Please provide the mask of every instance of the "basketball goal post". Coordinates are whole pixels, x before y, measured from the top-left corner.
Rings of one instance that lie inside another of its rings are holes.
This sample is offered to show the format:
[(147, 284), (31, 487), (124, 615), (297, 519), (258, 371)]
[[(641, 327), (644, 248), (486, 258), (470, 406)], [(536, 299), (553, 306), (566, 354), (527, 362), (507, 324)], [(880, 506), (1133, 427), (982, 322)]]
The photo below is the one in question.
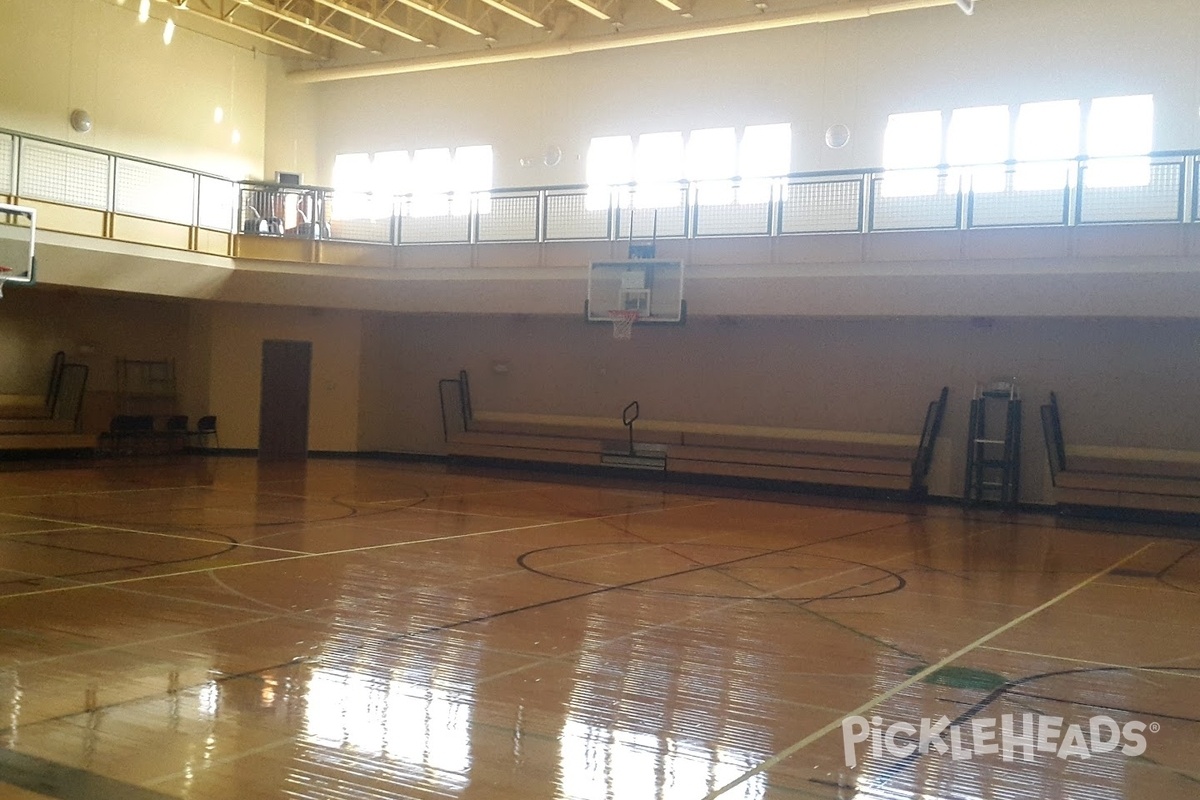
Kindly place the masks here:
[(36, 221), (36, 210), (32, 208), (0, 203), (0, 297), (6, 283), (34, 284), (36, 277), (36, 262), (34, 252)]

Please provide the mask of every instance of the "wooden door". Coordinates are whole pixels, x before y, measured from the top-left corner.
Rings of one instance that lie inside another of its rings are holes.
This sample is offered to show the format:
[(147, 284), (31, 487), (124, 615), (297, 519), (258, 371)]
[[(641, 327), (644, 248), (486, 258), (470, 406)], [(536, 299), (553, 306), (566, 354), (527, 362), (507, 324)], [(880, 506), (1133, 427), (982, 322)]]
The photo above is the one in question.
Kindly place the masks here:
[(265, 460), (306, 459), (308, 447), (309, 403), (312, 343), (305, 341), (287, 341), (265, 340), (262, 347), (262, 371), (260, 415), (259, 458)]

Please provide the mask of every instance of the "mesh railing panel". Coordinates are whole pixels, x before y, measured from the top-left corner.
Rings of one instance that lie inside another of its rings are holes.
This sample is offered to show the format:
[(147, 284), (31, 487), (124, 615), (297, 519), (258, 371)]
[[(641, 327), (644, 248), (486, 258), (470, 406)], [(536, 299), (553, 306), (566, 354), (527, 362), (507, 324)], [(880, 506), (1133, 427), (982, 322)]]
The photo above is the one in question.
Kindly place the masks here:
[(745, 235), (767, 235), (770, 231), (770, 204), (765, 202), (743, 203), (732, 202), (727, 204), (698, 204), (695, 210), (696, 219), (694, 235), (699, 237), (712, 236)]
[(115, 212), (124, 214), (182, 224), (191, 224), (193, 220), (194, 204), (194, 173), (142, 162), (118, 158), (115, 163)]
[(922, 175), (915, 173), (901, 173), (895, 176), (877, 175), (872, 178), (872, 205), (868, 229), (875, 231), (924, 229), (929, 230), (958, 228), (959, 224), (959, 208), (960, 198), (956, 181), (948, 181), (946, 176)]
[(863, 193), (863, 179), (849, 180), (831, 180), (807, 181), (789, 184), (786, 188), (781, 213), (780, 233), (821, 233), (856, 232), (860, 230)]
[(582, 192), (558, 193), (547, 192), (546, 197), (545, 239), (553, 240), (608, 239), (610, 234), (609, 227), (609, 211), (607, 207), (588, 209), (587, 194)]
[(538, 194), (503, 195), (491, 193), (487, 213), (479, 213), (478, 220), (477, 238), (479, 242), (538, 241)]
[(237, 197), (236, 183), (207, 176), (200, 176), (198, 223), (201, 227), (215, 230), (228, 231), (233, 223), (233, 215)]
[(1067, 196), (1064, 184), (1064, 189), (1030, 190), (1007, 189), (1000, 192), (986, 192), (973, 194), (970, 205), (969, 227), (978, 228), (985, 227), (1065, 225), (1067, 210)]
[(403, 216), (399, 221), (399, 243), (404, 244), (441, 243), (465, 243), (470, 241), (470, 215), (446, 213), (437, 215), (421, 216)]
[(368, 219), (342, 220), (334, 220), (330, 222), (330, 239), (337, 240), (387, 244), (391, 242), (392, 234), (392, 218), (383, 218), (374, 220)]
[(688, 210), (685, 203), (686, 193), (681, 194), (678, 203), (672, 206), (655, 208), (651, 207), (642, 208), (636, 207), (638, 198), (635, 192), (632, 196), (633, 207), (626, 206), (618, 209), (616, 238), (628, 238), (631, 232), (635, 240), (648, 240), (652, 238), (679, 238), (686, 235)]
[(1105, 163), (1085, 164), (1082, 171), (1083, 181), (1079, 197), (1079, 221), (1083, 223), (1161, 222), (1182, 221), (1182, 164), (1180, 160), (1152, 163), (1147, 159), (1115, 159)]
[(14, 139), (11, 135), (0, 134), (0, 194), (12, 194), (13, 155), (15, 150)]
[(108, 210), (109, 157), (101, 154), (34, 140), (24, 139), (20, 151), (18, 195), (57, 203), (101, 210)]

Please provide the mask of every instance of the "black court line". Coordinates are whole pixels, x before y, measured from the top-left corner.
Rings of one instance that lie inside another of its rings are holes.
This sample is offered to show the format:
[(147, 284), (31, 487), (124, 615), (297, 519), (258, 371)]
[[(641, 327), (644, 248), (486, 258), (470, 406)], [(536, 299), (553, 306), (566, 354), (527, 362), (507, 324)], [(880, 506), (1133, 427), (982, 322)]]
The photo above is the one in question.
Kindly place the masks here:
[[(817, 545), (880, 531), (906, 524), (908, 519), (889, 524), (815, 541), (802, 543), (785, 548), (765, 551), (748, 556), (707, 565), (690, 568), (615, 585), (607, 586), (484, 615), (385, 638), (383, 642), (396, 642), (415, 637), (457, 629), (472, 624), (486, 622), (525, 611), (547, 607), (570, 601), (630, 588), (654, 581), (710, 570), (771, 555), (775, 555)], [(518, 556), (517, 563), (526, 569), (523, 559), (537, 550)]]
[(42, 795), (60, 800), (178, 800), (172, 796), (76, 768), (67, 766), (38, 757), (0, 747), (0, 781)]

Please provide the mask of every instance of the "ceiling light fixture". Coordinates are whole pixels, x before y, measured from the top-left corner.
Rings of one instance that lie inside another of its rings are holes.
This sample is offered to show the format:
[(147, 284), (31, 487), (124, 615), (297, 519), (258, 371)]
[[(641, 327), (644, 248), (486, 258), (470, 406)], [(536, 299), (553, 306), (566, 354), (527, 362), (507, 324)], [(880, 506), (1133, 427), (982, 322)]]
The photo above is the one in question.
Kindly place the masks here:
[(173, 18), (168, 18), (163, 31), (162, 37), (164, 45), (170, 45), (173, 39), (176, 25)]
[(682, 10), (680, 6), (671, 0), (656, 0), (660, 5), (669, 10), (674, 12), (678, 12)]
[(402, 4), (419, 12), (427, 15), (442, 22), (472, 35), (483, 36), (482, 32), (441, 12), (413, 0), (399, 0)]
[(606, 21), (612, 19), (609, 15), (597, 8), (582, 0), (568, 0), (571, 4), (597, 18)]
[(957, 6), (967, 15), (973, 15), (975, 0), (956, 0)]
[(138, 19), (139, 23), (144, 23), (148, 21), (150, 12), (150, 0), (140, 0), (138, 15)]
[(364, 12), (352, 6), (346, 4), (341, 0), (315, 0), (318, 4), (338, 11), (359, 21), (388, 32), (414, 43), (422, 43), (422, 39), (402, 29)]
[(481, 0), (487, 5), (531, 26), (538, 28), (542, 28), (546, 27), (542, 23), (531, 16), (515, 8), (509, 6), (498, 0)]
[(365, 45), (327, 28), (316, 25), (309, 20), (293, 13), (280, 10), (266, 4), (260, 0), (241, 0), (241, 4), (248, 6), (259, 12), (349, 46), (359, 49), (367, 49)]

